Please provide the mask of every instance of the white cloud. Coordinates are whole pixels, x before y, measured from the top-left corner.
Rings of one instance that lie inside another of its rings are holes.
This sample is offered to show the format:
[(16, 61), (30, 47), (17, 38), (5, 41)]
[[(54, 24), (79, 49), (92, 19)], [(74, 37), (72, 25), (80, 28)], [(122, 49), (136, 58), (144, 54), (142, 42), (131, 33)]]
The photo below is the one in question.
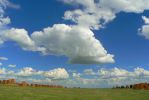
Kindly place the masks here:
[(121, 78), (122, 77), (127, 78), (136, 77), (136, 78), (140, 77), (144, 77), (149, 76), (149, 71), (139, 67), (135, 68), (133, 72), (132, 70), (132, 72), (124, 69), (118, 68), (114, 67), (116, 68), (110, 69), (102, 69), (98, 70), (99, 76), (102, 78), (108, 79), (111, 78)]
[(6, 74), (6, 69), (4, 68), (0, 68), (0, 74)]
[(149, 39), (149, 25), (143, 25), (141, 29), (139, 29), (139, 35), (143, 36), (147, 39)]
[[(103, 25), (112, 20), (115, 18), (115, 15), (111, 10), (102, 8), (97, 8), (99, 9), (95, 9), (95, 12), (93, 9), (93, 12), (89, 12), (87, 8), (85, 11), (83, 10), (78, 9), (73, 11), (66, 11), (64, 15), (64, 19), (66, 20), (70, 20), (78, 24), (79, 26), (95, 30), (97, 30), (103, 27)], [(98, 12), (99, 11), (101, 12)], [(90, 20), (91, 19), (93, 20)]]
[(0, 28), (2, 32), (3, 28), (7, 27), (5, 26), (11, 23), (11, 21), (9, 17), (8, 16), (4, 16), (5, 14), (5, 10), (8, 6), (9, 8), (8, 0), (0, 0)]
[(107, 78), (120, 77), (126, 77), (130, 74), (129, 73), (127, 70), (116, 68), (114, 68), (109, 70), (105, 69), (100, 69), (98, 72), (100, 77), (101, 76), (103, 78)]
[(138, 67), (134, 69), (134, 74), (138, 76), (149, 76), (149, 71), (139, 67)]
[(10, 64), (11, 65), (7, 65), (9, 66), (7, 67), (14, 68), (17, 66), (15, 65)]
[(142, 18), (145, 24), (149, 24), (149, 18), (145, 17), (147, 16), (142, 16)]
[[(97, 30), (103, 27), (104, 27), (105, 24), (111, 21), (115, 18), (116, 18), (116, 14), (120, 12), (133, 13), (141, 13), (145, 11), (143, 10), (149, 10), (149, 1), (145, 0), (130, 0), (132, 1), (124, 0), (95, 0), (60, 0), (63, 1), (65, 3), (74, 5), (78, 5), (82, 7), (80, 9), (79, 7), (74, 10), (69, 11), (71, 10), (66, 11), (63, 18), (66, 20), (70, 20), (76, 23), (78, 25), (76, 26), (83, 27), (84, 29), (93, 30)], [(92, 58), (88, 58), (85, 62), (91, 62), (95, 63), (97, 62), (94, 62), (97, 58), (96, 59)], [(78, 57), (77, 60), (79, 60), (80, 62), (84, 62), (80, 60), (82, 59), (84, 60), (84, 58)], [(148, 32), (147, 28), (145, 28), (146, 33)], [(106, 60), (103, 60), (107, 62), (108, 62), (107, 58)], [(94, 61), (90, 61), (93, 59), (94, 59)], [(109, 58), (111, 59), (111, 55)], [(82, 58), (80, 59), (78, 58)], [(99, 59), (98, 60), (99, 62)]]
[(80, 78), (81, 76), (81, 74), (79, 73), (72, 73), (72, 76), (75, 78)]
[(47, 71), (37, 70), (34, 69), (30, 67), (26, 67), (22, 69), (15, 73), (13, 74), (19, 77), (31, 77), (38, 76), (40, 78), (41, 77), (45, 78), (43, 77), (47, 78), (52, 79), (57, 79), (57, 80), (61, 79), (65, 79), (69, 78), (69, 75), (67, 71), (63, 68), (59, 68)]
[(0, 26), (3, 27), (1, 26), (6, 25), (10, 23), (11, 22), (9, 17), (4, 17), (2, 14), (0, 17)]
[[(108, 23), (114, 19), (115, 17), (116, 19), (116, 14), (120, 12), (133, 13), (141, 13), (145, 10), (149, 10), (149, 1), (145, 0), (130, 0), (132, 1), (124, 0), (72, 0), (60, 0), (62, 1), (69, 4), (78, 5), (82, 7), (77, 7), (73, 10), (69, 10), (64, 13), (64, 17), (62, 17), (66, 20), (69, 20), (75, 23), (75, 25), (58, 24), (54, 24), (52, 27), (44, 28), (43, 31), (36, 31), (31, 34), (31, 37), (25, 29), (21, 29), (13, 28), (9, 29), (7, 28), (2, 30), (0, 34), (0, 44), (2, 44), (6, 41), (13, 41), (17, 43), (23, 50), (35, 51), (39, 51), (46, 55), (56, 55), (60, 56), (63, 55), (69, 58), (70, 63), (81, 64), (88, 64), (109, 63), (114, 63), (114, 58), (113, 60), (114, 55), (108, 53), (106, 49), (105, 49), (100, 41), (96, 39), (92, 30), (99, 30), (99, 29), (104, 27), (106, 23)], [(11, 22), (9, 17), (5, 17), (4, 15), (5, 11), (4, 10), (7, 6), (10, 7), (14, 5), (12, 4), (6, 0), (1, 0), (0, 3), (0, 12), (1, 16), (0, 18), (1, 24), (0, 28), (2, 28), (6, 26)], [(140, 29), (141, 33), (141, 35), (146, 36), (144, 37), (149, 38), (149, 34), (148, 25), (145, 25)], [(145, 20), (146, 24), (148, 23), (148, 19), (145, 17), (142, 18)]]
[[(66, 69), (62, 68), (57, 68), (52, 70), (46, 71), (40, 70), (36, 70), (30, 67), (26, 67), (18, 70), (11, 69), (11, 70), (4, 68), (0, 68), (0, 75), (2, 79), (15, 78), (18, 80), (16, 81), (26, 81), (32, 83), (51, 84), (56, 85), (56, 84), (65, 86), (76, 87), (80, 87), (78, 86), (85, 87), (112, 87), (118, 85), (126, 85), (138, 83), (143, 82), (149, 82), (149, 70), (146, 70), (140, 67), (134, 68), (133, 72), (125, 69), (119, 68), (104, 69), (102, 68), (97, 71), (99, 72), (95, 72), (97, 77), (92, 77), (91, 78), (92, 74), (88, 75), (90, 74), (86, 75), (83, 71), (82, 73), (78, 72), (72, 73), (72, 77), (69, 77), (69, 74)], [(87, 70), (89, 70), (88, 68)]]
[(69, 75), (67, 71), (63, 68), (58, 68), (56, 69), (44, 72), (43, 75), (48, 78), (55, 79), (65, 79), (69, 78)]
[(144, 16), (142, 16), (143, 22), (144, 20), (145, 25), (142, 25), (142, 27), (138, 29), (139, 33), (139, 35), (143, 36), (147, 39), (149, 39), (149, 18), (148, 18)]
[(111, 1), (107, 0), (101, 0), (99, 1), (101, 6), (104, 7), (106, 7), (115, 11), (116, 12), (121, 12), (136, 13), (141, 13), (145, 11), (143, 10), (149, 10), (149, 1), (147, 0), (109, 0)]
[(8, 30), (5, 30), (3, 34), (2, 35), (3, 39), (6, 41), (12, 41), (16, 42), (19, 46), (21, 46), (23, 50), (24, 50), (39, 51), (43, 49), (39, 47), (39, 48), (35, 46), (35, 44), (33, 40), (32, 41), (28, 34), (28, 32), (24, 29), (20, 29), (12, 28)]
[[(78, 87), (76, 86), (87, 87), (111, 87), (119, 85), (126, 85), (139, 83), (144, 82), (149, 82), (149, 70), (145, 70), (145, 69), (139, 67), (135, 68), (134, 69), (133, 71), (125, 70), (127, 69), (118, 68), (114, 67), (116, 68), (106, 69), (104, 69), (102, 68), (97, 71), (99, 72), (94, 72), (93, 70), (93, 73), (96, 73), (97, 77), (93, 78), (89, 77), (86, 77), (86, 74), (84, 72), (79, 74), (82, 75), (77, 78), (73, 77), (75, 78), (67, 81), (69, 82), (67, 84), (70, 86), (74, 86)], [(74, 75), (77, 76), (76, 72)], [(90, 69), (86, 69), (87, 71)], [(92, 76), (92, 74), (89, 75)], [(91, 68), (90, 70), (92, 70)]]
[(25, 67), (21, 69), (14, 74), (15, 75), (19, 77), (26, 77), (39, 76), (43, 76), (44, 71), (40, 71), (39, 69), (39, 71), (34, 69), (31, 67)]
[[(67, 3), (73, 5), (78, 5), (82, 6), (82, 10), (81, 8), (79, 9), (75, 8), (77, 9), (70, 11), (66, 11), (64, 17), (64, 19), (73, 21), (74, 22), (82, 26), (89, 27), (91, 29), (99, 29), (105, 24), (111, 21), (115, 18), (117, 13), (121, 12), (134, 13), (141, 13), (145, 11), (143, 10), (149, 10), (149, 1), (145, 0), (109, 0), (89, 0), (60, 0), (63, 1), (65, 3)], [(91, 19), (93, 20), (90, 20)]]
[(32, 68), (30, 67), (26, 67), (22, 69), (17, 73), (15, 74), (18, 76), (24, 77), (33, 76), (36, 71)]
[(8, 1), (6, 0), (0, 0), (0, 45), (4, 43), (3, 36), (2, 37), (3, 31), (5, 31), (7, 29), (7, 25), (11, 23), (11, 21), (9, 17), (8, 16), (4, 16), (5, 14), (5, 9), (6, 9), (8, 5), (7, 6)]
[(8, 58), (6, 57), (0, 57), (0, 60), (8, 60)]
[(44, 29), (43, 31), (35, 32), (31, 35), (32, 40), (35, 41), (36, 45), (40, 47), (44, 47), (46, 49), (42, 52), (45, 54), (62, 55), (69, 57), (70, 62), (73, 63), (83, 64), (102, 63), (110, 63), (114, 62), (113, 57), (113, 55), (108, 54), (106, 50), (103, 47), (100, 41), (95, 38), (94, 34), (91, 30), (78, 26), (70, 26), (63, 24), (56, 24), (52, 27), (49, 27)]
[(75, 4), (81, 5), (86, 8), (92, 11), (93, 10), (94, 10), (98, 7), (110, 9), (113, 11), (118, 13), (119, 12), (128, 12), (133, 13), (131, 12), (136, 13), (141, 13), (145, 10), (149, 10), (149, 1), (147, 0), (109, 0), (111, 1), (107, 0), (80, 0), (82, 1), (78, 0), (60, 0), (66, 3), (74, 5)]
[[(68, 57), (70, 62), (72, 63), (83, 64), (105, 63), (112, 63), (114, 62), (113, 55), (107, 53), (107, 52), (102, 45), (101, 42), (94, 37), (94, 33), (87, 27), (91, 27), (94, 29), (98, 29), (98, 21), (99, 19), (94, 20), (91, 22), (85, 23), (91, 18), (97, 17), (95, 16), (89, 16), (87, 13), (89, 12), (85, 12), (81, 11), (82, 15), (86, 14), (86, 16), (82, 16), (78, 21), (79, 25), (69, 26), (71, 25), (60, 24), (56, 24), (52, 26), (54, 27), (45, 28), (43, 32), (41, 31), (36, 31), (32, 33), (31, 37), (29, 36), (27, 31), (24, 29), (19, 29), (15, 28), (7, 29), (3, 30), (0, 35), (0, 43), (2, 44), (7, 41), (13, 41), (17, 43), (23, 50), (38, 51), (42, 52), (43, 54), (50, 55), (56, 55), (60, 56), (63, 55)], [(2, 5), (2, 13), (4, 13), (4, 8), (11, 5), (10, 4), (7, 0), (3, 0), (0, 2)], [(10, 23), (10, 21), (9, 17), (6, 17), (6, 18), (2, 16), (2, 26), (6, 25)], [(106, 10), (105, 18), (105, 20), (107, 16), (107, 20), (111, 19), (111, 13)], [(65, 19), (67, 19), (68, 15), (66, 13)], [(88, 19), (86, 20), (82, 21), (84, 20), (82, 19)]]

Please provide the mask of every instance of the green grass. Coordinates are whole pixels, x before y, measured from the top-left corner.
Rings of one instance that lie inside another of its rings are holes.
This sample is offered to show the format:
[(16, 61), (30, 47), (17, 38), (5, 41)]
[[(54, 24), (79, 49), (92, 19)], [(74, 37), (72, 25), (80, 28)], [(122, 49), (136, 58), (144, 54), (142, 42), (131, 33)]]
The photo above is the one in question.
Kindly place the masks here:
[(117, 89), (59, 89), (45, 88), (41, 88), (23, 87), (12, 87), (4, 86), (0, 85), (0, 100), (149, 100), (149, 91), (147, 90), (141, 90)]

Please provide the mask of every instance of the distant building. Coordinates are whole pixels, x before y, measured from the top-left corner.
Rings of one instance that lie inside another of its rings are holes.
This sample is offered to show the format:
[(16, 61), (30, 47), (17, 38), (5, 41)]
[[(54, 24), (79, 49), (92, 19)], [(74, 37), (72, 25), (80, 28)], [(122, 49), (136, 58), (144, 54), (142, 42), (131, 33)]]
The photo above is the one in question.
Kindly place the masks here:
[(149, 84), (145, 83), (141, 83), (133, 85), (133, 89), (142, 89), (149, 90)]
[(16, 83), (16, 79), (10, 79), (6, 80), (0, 80), (0, 84), (9, 85), (9, 86), (12, 85), (25, 87), (26, 86), (37, 87), (41, 87), (54, 88), (65, 88), (63, 86), (57, 85), (52, 85), (38, 84), (30, 84), (25, 81), (23, 81), (20, 83)]

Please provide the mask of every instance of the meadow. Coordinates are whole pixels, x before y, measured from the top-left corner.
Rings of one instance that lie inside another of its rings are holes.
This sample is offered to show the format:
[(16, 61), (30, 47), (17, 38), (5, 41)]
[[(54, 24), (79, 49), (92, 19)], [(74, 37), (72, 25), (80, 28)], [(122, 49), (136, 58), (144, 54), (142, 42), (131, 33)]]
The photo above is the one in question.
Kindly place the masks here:
[(18, 87), (6, 86), (0, 85), (0, 100), (149, 100), (149, 90), (141, 90), (123, 89), (79, 89), (61, 88), (45, 88), (37, 87), (39, 88), (27, 87)]

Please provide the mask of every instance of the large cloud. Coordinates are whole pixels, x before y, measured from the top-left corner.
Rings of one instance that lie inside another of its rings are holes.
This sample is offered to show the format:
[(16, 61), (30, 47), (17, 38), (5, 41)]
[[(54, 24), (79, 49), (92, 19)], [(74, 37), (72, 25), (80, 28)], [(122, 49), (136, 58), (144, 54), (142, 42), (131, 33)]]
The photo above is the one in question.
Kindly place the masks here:
[[(60, 0), (62, 1), (69, 4), (77, 5), (80, 6), (73, 10), (69, 10), (64, 13), (64, 15), (63, 19), (66, 20), (70, 20), (76, 24), (74, 25), (58, 24), (54, 24), (52, 27), (44, 28), (43, 31), (36, 31), (31, 34), (31, 36), (29, 36), (27, 31), (25, 29), (21, 29), (13, 28), (2, 31), (0, 35), (0, 42), (1, 44), (5, 42), (6, 41), (13, 41), (17, 43), (23, 50), (38, 51), (39, 51), (46, 55), (56, 55), (60, 56), (63, 55), (69, 58), (69, 61), (72, 63), (83, 64), (112, 63), (114, 62), (113, 55), (108, 53), (102, 45), (100, 41), (96, 39), (92, 30), (97, 30), (104, 27), (106, 23), (110, 22), (111, 21), (115, 18), (116, 18), (116, 14), (120, 12), (135, 13), (141, 13), (145, 10), (149, 10), (149, 1), (145, 0), (130, 0), (132, 1), (124, 0), (72, 0)], [(2, 24), (1, 27), (3, 27), (10, 23), (10, 18), (8, 17), (4, 17), (4, 7), (5, 9), (8, 5), (10, 5), (7, 0), (2, 0), (0, 3), (0, 8), (1, 12), (0, 14), (2, 15), (1, 20)], [(148, 26), (144, 26), (142, 29), (146, 35), (148, 31)]]
[[(98, 28), (98, 23), (95, 22), (99, 20), (98, 18), (97, 20), (87, 24), (83, 22), (87, 22), (85, 20), (80, 23), (84, 23), (85, 24), (72, 25), (60, 24), (56, 24), (51, 27), (46, 28), (42, 31), (36, 31), (31, 34), (31, 37), (29, 36), (27, 31), (24, 29), (20, 29), (14, 28), (8, 29), (8, 28), (2, 31), (0, 35), (0, 42), (1, 44), (7, 41), (13, 41), (17, 43), (23, 50), (38, 51), (39, 51), (46, 55), (56, 55), (60, 56), (63, 55), (69, 58), (70, 63), (85, 64), (104, 63), (112, 63), (114, 62), (113, 55), (107, 53), (107, 52), (102, 45), (100, 41), (95, 38), (94, 34), (90, 29), (89, 27), (97, 28)], [(8, 19), (8, 17), (4, 19), (3, 20), (2, 26), (9, 24), (10, 21)], [(83, 16), (79, 22), (84, 19), (90, 20), (90, 16), (87, 15), (85, 19)], [(4, 2), (6, 8), (8, 2)], [(108, 14), (107, 12), (107, 18), (110, 13)], [(2, 8), (2, 9), (4, 13), (4, 8)]]
[(99, 40), (98, 40), (94, 37), (94, 33), (90, 30), (80, 26), (70, 26), (63, 24), (55, 24), (53, 27), (45, 28), (43, 31), (35, 32), (31, 35), (33, 41), (35, 41), (36, 45), (38, 45), (40, 47), (44, 47), (45, 49), (46, 50), (42, 52), (45, 54), (62, 55), (69, 57), (70, 62), (73, 63), (83, 64), (100, 63), (106, 63), (110, 62), (110, 63), (114, 62), (113, 57), (113, 55), (107, 54), (107, 52), (103, 47)]
[(111, 21), (115, 18), (117, 13), (121, 12), (132, 13), (141, 13), (145, 11), (143, 10), (149, 10), (149, 1), (145, 0), (109, 0), (111, 1), (107, 0), (60, 0), (63, 1), (65, 3), (67, 3), (73, 5), (77, 5), (81, 6), (82, 9), (79, 8), (74, 10), (68, 11), (65, 12), (64, 19), (73, 21), (74, 22), (80, 25), (88, 27), (91, 29), (98, 29), (102, 27), (104, 27), (102, 26), (110, 21)]
[(79, 26), (71, 26), (63, 24), (56, 24), (52, 27), (45, 28), (43, 31), (36, 31), (29, 36), (27, 31), (24, 29), (17, 29), (13, 28), (8, 30), (6, 30), (0, 35), (3, 39), (3, 41), (12, 41), (16, 42), (19, 46), (21, 46), (23, 50), (37, 51), (41, 51), (44, 55), (63, 55), (69, 57), (69, 61), (72, 63), (83, 64), (105, 63), (112, 63), (114, 62), (113, 57), (113, 55), (107, 53), (107, 52), (102, 45), (100, 41), (95, 38), (94, 34), (90, 29)]

